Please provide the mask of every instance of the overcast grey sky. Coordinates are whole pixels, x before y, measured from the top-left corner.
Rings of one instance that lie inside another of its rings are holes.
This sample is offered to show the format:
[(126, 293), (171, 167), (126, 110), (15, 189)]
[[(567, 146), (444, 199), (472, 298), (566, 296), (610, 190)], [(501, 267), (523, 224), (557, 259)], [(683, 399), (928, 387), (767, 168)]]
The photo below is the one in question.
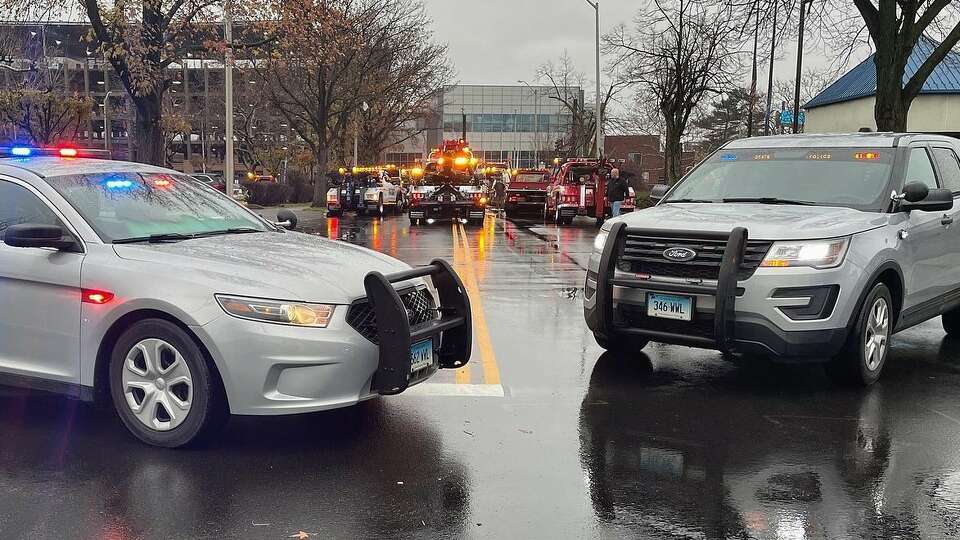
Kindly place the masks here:
[[(537, 67), (547, 61), (558, 58), (566, 49), (579, 69), (593, 81), (595, 47), (594, 10), (583, 0), (423, 0), (435, 22), (434, 27), (438, 40), (449, 45), (451, 59), (457, 71), (458, 82), (480, 84), (513, 84), (522, 79), (533, 83)], [(604, 34), (622, 22), (630, 24), (641, 2), (637, 0), (601, 0), (601, 28)], [(775, 79), (792, 79), (795, 71), (795, 43), (788, 44), (790, 52), (777, 62)], [(823, 65), (825, 61), (822, 47), (816, 45), (805, 51), (811, 65)], [(761, 88), (766, 84), (766, 66), (760, 74)]]

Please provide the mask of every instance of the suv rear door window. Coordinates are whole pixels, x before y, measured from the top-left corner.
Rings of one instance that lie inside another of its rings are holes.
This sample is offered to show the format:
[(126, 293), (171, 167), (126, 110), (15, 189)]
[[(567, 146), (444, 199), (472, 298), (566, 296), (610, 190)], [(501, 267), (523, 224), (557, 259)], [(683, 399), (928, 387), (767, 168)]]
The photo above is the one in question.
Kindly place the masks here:
[(917, 147), (919, 148), (911, 148), (909, 162), (907, 168), (905, 179), (905, 183), (916, 182), (920, 182), (925, 184), (931, 189), (938, 189), (935, 173), (927, 152), (925, 148)]
[(933, 152), (942, 176), (943, 187), (949, 189), (954, 193), (960, 192), (960, 163), (956, 154), (952, 149), (941, 147), (934, 147)]

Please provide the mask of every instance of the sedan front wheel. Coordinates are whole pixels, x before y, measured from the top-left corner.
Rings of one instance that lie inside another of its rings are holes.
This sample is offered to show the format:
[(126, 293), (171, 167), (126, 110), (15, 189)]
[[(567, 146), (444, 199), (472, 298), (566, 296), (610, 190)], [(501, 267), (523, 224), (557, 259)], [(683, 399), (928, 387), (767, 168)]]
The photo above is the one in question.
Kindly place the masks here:
[(187, 445), (218, 430), (228, 417), (227, 404), (219, 383), (211, 372), (203, 353), (191, 337), (177, 325), (162, 319), (148, 319), (135, 323), (120, 336), (114, 347), (110, 365), (110, 388), (115, 408), (127, 429), (142, 441), (152, 445), (173, 448)]

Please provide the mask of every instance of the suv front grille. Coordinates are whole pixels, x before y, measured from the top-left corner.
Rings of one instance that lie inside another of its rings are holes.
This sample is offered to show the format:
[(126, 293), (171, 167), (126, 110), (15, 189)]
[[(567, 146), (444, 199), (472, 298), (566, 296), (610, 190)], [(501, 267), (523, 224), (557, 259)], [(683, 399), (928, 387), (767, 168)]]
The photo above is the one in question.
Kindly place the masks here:
[[(726, 241), (717, 239), (662, 237), (628, 233), (623, 248), (619, 254), (616, 268), (626, 272), (647, 274), (657, 276), (713, 280), (718, 279), (725, 248)], [(753, 275), (772, 245), (770, 241), (748, 240), (745, 250), (744, 258), (738, 273), (738, 280), (744, 280)], [(693, 260), (680, 262), (668, 260), (662, 255), (665, 250), (676, 247), (689, 248), (698, 254)]]
[[(400, 293), (400, 298), (407, 311), (410, 326), (413, 327), (435, 319), (439, 318), (433, 297), (426, 289), (417, 289)], [(378, 343), (378, 330), (376, 316), (373, 308), (367, 300), (363, 299), (356, 302), (349, 308), (346, 319), (348, 324), (373, 343)]]

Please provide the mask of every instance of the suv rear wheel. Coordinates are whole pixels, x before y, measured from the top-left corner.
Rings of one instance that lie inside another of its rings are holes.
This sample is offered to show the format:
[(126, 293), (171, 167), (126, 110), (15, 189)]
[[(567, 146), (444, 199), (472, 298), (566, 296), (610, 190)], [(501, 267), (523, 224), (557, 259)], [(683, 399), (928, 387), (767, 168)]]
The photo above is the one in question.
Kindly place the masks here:
[(882, 283), (876, 283), (870, 291), (861, 307), (852, 332), (848, 337), (847, 342), (839, 355), (833, 358), (828, 368), (831, 375), (842, 382), (863, 386), (869, 386), (878, 380), (888, 356), (890, 338), (893, 328), (893, 306), (892, 297), (887, 286)]
[(226, 399), (214, 375), (210, 371), (202, 351), (188, 334), (171, 322), (160, 319), (146, 319), (132, 325), (117, 340), (111, 356), (109, 371), (110, 390), (115, 408), (126, 428), (142, 441), (152, 445), (171, 448), (184, 446), (218, 431), (229, 416)]

